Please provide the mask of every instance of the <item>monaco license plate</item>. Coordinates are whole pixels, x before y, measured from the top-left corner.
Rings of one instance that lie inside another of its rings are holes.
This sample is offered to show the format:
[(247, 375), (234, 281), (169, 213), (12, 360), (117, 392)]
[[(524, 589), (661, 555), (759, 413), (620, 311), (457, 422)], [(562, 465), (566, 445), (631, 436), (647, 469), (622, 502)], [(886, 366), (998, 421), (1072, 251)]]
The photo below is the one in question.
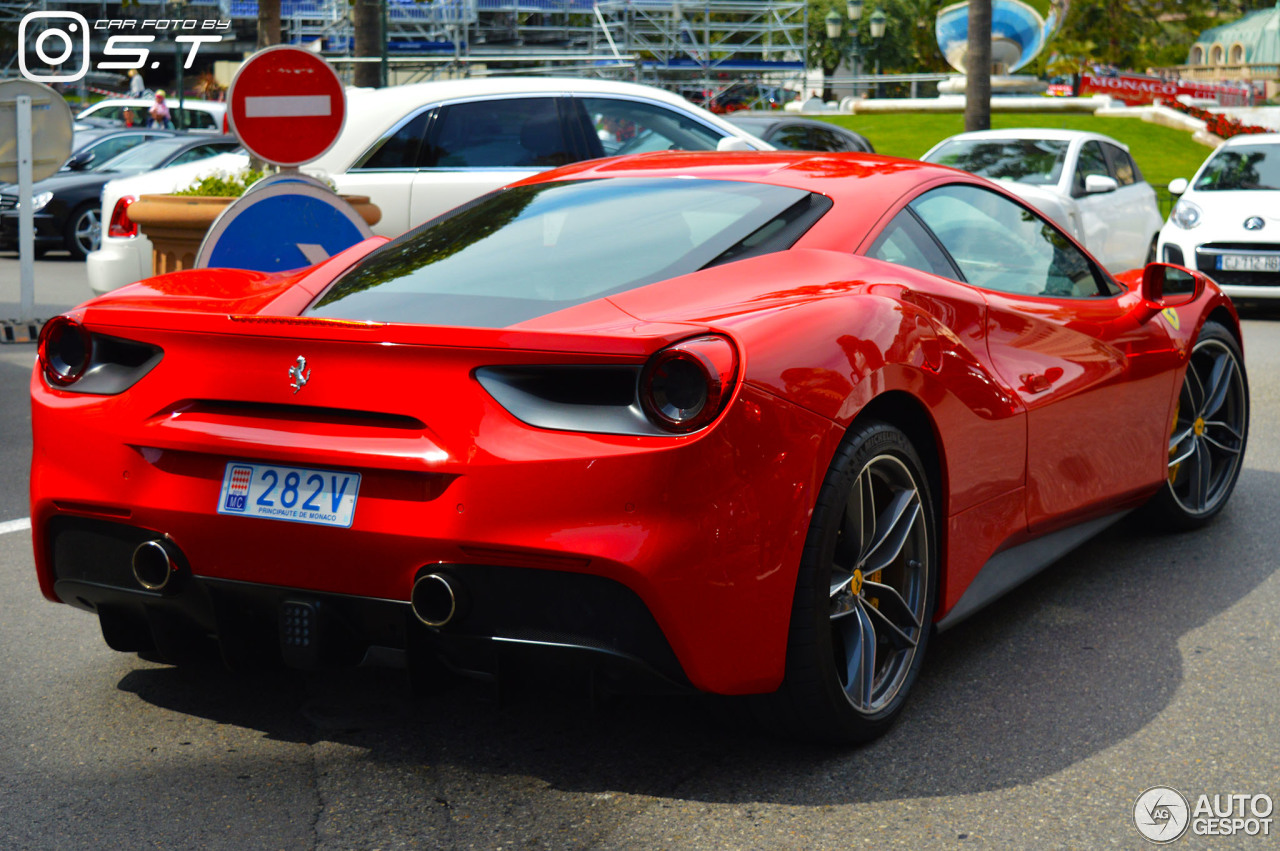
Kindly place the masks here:
[(1259, 255), (1225, 254), (1219, 256), (1219, 269), (1227, 271), (1272, 272), (1280, 271), (1280, 255)]
[(226, 465), (217, 507), (218, 514), (249, 516), (346, 528), (352, 525), (361, 476), (356, 473), (241, 462), (231, 462)]

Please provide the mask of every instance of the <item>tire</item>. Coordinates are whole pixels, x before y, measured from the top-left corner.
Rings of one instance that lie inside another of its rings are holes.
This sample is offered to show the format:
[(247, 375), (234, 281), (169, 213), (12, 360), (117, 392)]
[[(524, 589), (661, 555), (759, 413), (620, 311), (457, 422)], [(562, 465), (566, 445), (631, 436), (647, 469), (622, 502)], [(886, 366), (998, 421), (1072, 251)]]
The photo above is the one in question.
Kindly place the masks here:
[(1158, 523), (1175, 532), (1201, 527), (1219, 513), (1232, 493), (1241, 468), (1248, 435), (1249, 409), (1248, 381), (1239, 344), (1231, 333), (1219, 323), (1210, 321), (1204, 325), (1190, 355), (1169, 440), (1168, 476), (1165, 485), (1149, 504), (1148, 509)]
[(871, 420), (852, 429), (838, 451), (819, 494), (802, 557), (792, 611), (784, 683), (777, 693), (764, 697), (760, 704), (764, 720), (802, 738), (841, 743), (865, 742), (884, 733), (900, 713), (920, 668), (932, 629), (937, 583), (936, 507), (921, 458), (905, 434), (890, 424)]
[(101, 242), (101, 209), (93, 204), (86, 204), (76, 209), (69, 218), (64, 238), (64, 244), (74, 260), (84, 260), (89, 252), (99, 249)]
[(1158, 233), (1152, 236), (1152, 238), (1150, 242), (1145, 263), (1144, 265), (1156, 262), (1157, 258)]

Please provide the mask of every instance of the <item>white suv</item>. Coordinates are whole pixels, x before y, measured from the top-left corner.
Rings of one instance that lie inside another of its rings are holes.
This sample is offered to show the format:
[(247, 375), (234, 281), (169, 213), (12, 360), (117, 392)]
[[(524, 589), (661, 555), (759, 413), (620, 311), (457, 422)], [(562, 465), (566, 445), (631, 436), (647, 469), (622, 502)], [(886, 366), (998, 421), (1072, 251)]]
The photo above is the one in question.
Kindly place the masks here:
[[(670, 92), (648, 86), (599, 80), (563, 78), (485, 78), (422, 83), (381, 89), (348, 89), (345, 126), (332, 148), (303, 170), (330, 179), (341, 194), (368, 195), (383, 213), (374, 232), (393, 237), (479, 195), (546, 169), (593, 158), (657, 150), (772, 150), (772, 146)], [(101, 250), (89, 256), (88, 277), (94, 292), (102, 293), (147, 276), (150, 264), (150, 245), (128, 221), (129, 186), (113, 182), (103, 190), (103, 211), (110, 225)], [(166, 191), (156, 186), (157, 173), (150, 176), (146, 192)]]

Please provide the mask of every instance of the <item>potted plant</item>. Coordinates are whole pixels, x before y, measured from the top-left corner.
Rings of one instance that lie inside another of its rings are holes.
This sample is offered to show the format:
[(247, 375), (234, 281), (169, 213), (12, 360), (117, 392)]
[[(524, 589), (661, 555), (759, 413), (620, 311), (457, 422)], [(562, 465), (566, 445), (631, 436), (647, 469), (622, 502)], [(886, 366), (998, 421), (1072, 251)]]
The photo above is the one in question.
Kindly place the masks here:
[[(247, 168), (235, 173), (219, 172), (199, 178), (187, 188), (169, 194), (141, 196), (129, 209), (129, 216), (150, 240), (153, 248), (153, 274), (160, 274), (193, 268), (201, 243), (212, 224), (225, 209), (266, 174), (262, 171)], [(368, 196), (347, 196), (343, 197), (371, 227), (381, 219), (381, 212)]]

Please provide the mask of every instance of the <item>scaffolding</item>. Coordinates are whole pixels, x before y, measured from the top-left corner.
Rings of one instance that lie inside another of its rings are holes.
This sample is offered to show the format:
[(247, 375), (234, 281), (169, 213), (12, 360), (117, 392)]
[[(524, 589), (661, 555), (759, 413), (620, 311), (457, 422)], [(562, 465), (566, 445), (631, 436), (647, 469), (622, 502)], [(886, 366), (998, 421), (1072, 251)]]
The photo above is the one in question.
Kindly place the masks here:
[[(803, 80), (807, 4), (801, 0), (552, 0), (387, 0), (387, 52), (396, 82), (450, 76), (501, 73), (572, 74), (635, 79), (710, 98), (745, 80), (797, 86)], [(340, 67), (350, 67), (356, 61), (348, 0), (283, 0), (281, 17), (286, 42), (314, 43)], [(228, 16), (234, 20), (256, 19), (257, 0), (223, 0)]]
[[(746, 84), (798, 87), (803, 82), (807, 4), (802, 0), (480, 0), (386, 0), (386, 50), (391, 82), (500, 73), (570, 74), (640, 80), (711, 101), (727, 89)], [(231, 21), (236, 39), (221, 46), (223, 50), (252, 48), (258, 13), (258, 0), (130, 0), (130, 5), (102, 0), (0, 0), (0, 21), (19, 22), (28, 12), (70, 8), (83, 10), (86, 17), (215, 17)], [(318, 49), (348, 77), (357, 62), (380, 62), (382, 58), (355, 58), (351, 0), (281, 0), (282, 40)], [(0, 69), (13, 64), (13, 57), (0, 55)]]

